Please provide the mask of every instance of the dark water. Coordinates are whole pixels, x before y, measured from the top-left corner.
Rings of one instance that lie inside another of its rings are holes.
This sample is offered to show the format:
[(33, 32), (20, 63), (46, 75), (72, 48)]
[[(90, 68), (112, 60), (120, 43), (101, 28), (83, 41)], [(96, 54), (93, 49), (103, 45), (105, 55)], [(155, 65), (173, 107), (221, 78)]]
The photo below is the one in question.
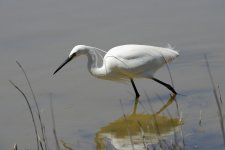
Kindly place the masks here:
[[(67, 1), (51, 0), (32, 1), (24, 0), (10, 1), (2, 0), (0, 4), (0, 104), (0, 149), (10, 149), (16, 142), (20, 149), (35, 148), (35, 141), (32, 121), (26, 104), (22, 96), (9, 84), (8, 79), (12, 80), (17, 84), (31, 97), (29, 90), (21, 71), (16, 64), (16, 59), (23, 65), (29, 76), (37, 97), (45, 124), (50, 145), (54, 146), (52, 131), (52, 123), (50, 114), (49, 93), (53, 93), (53, 101), (58, 137), (76, 149), (95, 149), (96, 136), (102, 128), (106, 127), (121, 117), (124, 112), (129, 115), (133, 108), (134, 97), (131, 85), (121, 84), (96, 79), (90, 76), (86, 68), (86, 58), (80, 58), (70, 63), (59, 73), (53, 77), (52, 73), (67, 56), (74, 45), (83, 44), (97, 47), (106, 50), (118, 45), (133, 43), (166, 47), (169, 42), (180, 53), (180, 57), (170, 65), (175, 87), (178, 92), (187, 96), (177, 96), (177, 100), (183, 120), (182, 128), (186, 149), (224, 149), (218, 116), (218, 110), (213, 95), (203, 55), (207, 54), (215, 82), (220, 85), (221, 94), (224, 100), (225, 80), (224, 81), (225, 68), (225, 2), (221, 0), (210, 1), (206, 0), (193, 1), (163, 0), (147, 0), (139, 1), (129, 0), (119, 1), (88, 0)], [(163, 87), (154, 82), (140, 79), (135, 81), (141, 95), (140, 100), (143, 104), (148, 104), (145, 92), (152, 100), (152, 105), (156, 113), (169, 98), (169, 91)], [(165, 82), (170, 82), (168, 71), (165, 67), (157, 72), (156, 76)], [(172, 103), (168, 108), (171, 113), (172, 118), (179, 118), (176, 112), (176, 104)], [(137, 113), (145, 113), (146, 108), (151, 116), (150, 107), (144, 108), (138, 104)], [(202, 123), (199, 127), (200, 111), (202, 114)], [(168, 112), (164, 111), (161, 115), (168, 117)], [(157, 94), (162, 98), (162, 102), (157, 99)], [(122, 110), (120, 101), (121, 101), (125, 110)]]

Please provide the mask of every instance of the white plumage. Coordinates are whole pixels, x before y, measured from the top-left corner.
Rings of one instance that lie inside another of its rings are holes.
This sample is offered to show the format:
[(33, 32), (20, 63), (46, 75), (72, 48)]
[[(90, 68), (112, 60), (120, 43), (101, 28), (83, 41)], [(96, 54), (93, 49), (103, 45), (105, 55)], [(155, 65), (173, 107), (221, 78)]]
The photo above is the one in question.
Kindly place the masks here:
[[(161, 67), (165, 64), (170, 62), (178, 56), (180, 56), (178, 52), (169, 48), (165, 48), (145, 45), (124, 45), (115, 47), (111, 49), (107, 52), (103, 50), (93, 47), (82, 45), (78, 45), (73, 48), (65, 62), (54, 72), (54, 74), (59, 70), (67, 63), (72, 60), (72, 59), (81, 55), (86, 55), (88, 58), (88, 69), (91, 74), (96, 77), (107, 80), (126, 80), (126, 79), (130, 80), (135, 91), (136, 97), (139, 97), (139, 94), (134, 83), (133, 78), (147, 78), (152, 79), (157, 82), (165, 86), (174, 93), (176, 94), (176, 92), (170, 85), (159, 80), (154, 77), (154, 73)], [(99, 55), (102, 59), (102, 66), (99, 67), (97, 62), (99, 57)], [(100, 52), (106, 53), (104, 59)]]
[(103, 62), (107, 71), (106, 76), (108, 76), (109, 80), (115, 79), (128, 78), (149, 78), (153, 77), (154, 73), (163, 65), (170, 62), (179, 55), (176, 51), (166, 48), (142, 45), (124, 45), (122, 46), (118, 46), (111, 49), (108, 52), (105, 56)]

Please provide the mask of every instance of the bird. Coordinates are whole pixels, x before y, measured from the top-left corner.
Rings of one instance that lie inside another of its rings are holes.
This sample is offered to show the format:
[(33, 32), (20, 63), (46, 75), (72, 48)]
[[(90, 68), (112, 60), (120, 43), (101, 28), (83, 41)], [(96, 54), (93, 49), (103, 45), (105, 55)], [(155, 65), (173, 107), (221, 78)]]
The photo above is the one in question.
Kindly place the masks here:
[[(177, 57), (179, 56), (179, 53), (172, 48), (169, 47), (167, 48), (147, 45), (129, 44), (126, 45), (118, 46), (111, 48), (108, 52), (104, 50), (94, 47), (83, 45), (78, 45), (73, 48), (70, 53), (66, 60), (54, 71), (53, 75), (54, 75), (69, 62), (74, 59), (82, 55), (86, 55), (88, 60), (87, 65), (88, 70), (91, 75), (97, 78), (107, 80), (116, 81), (120, 82), (121, 81), (127, 81), (131, 82), (131, 84), (135, 93), (136, 98), (141, 97), (134, 82), (134, 79), (141, 78), (150, 79), (164, 86), (170, 90), (173, 94), (177, 94), (176, 90), (169, 84), (160, 80), (154, 76), (155, 72), (164, 65), (173, 61)], [(101, 56), (101, 66), (98, 65), (98, 60)], [(104, 58), (103, 56), (102, 52), (104, 54)]]

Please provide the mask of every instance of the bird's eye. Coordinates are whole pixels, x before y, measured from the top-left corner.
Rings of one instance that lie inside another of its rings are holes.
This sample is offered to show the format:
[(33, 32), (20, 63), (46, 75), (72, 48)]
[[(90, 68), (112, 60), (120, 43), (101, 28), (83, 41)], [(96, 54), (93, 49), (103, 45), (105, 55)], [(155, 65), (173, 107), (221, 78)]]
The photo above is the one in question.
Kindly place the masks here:
[(76, 53), (74, 53), (73, 52), (72, 57), (75, 57), (76, 55)]

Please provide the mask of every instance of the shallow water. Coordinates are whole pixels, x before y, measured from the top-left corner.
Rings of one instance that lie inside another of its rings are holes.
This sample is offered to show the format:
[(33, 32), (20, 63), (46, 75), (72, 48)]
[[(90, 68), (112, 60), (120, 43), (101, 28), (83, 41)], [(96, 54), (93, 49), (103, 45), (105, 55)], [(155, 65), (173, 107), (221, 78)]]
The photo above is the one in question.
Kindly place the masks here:
[[(215, 82), (220, 85), (221, 94), (224, 100), (225, 82), (224, 78), (225, 70), (225, 29), (225, 2), (221, 0), (209, 1), (202, 0), (194, 1), (183, 1), (173, 0), (151, 1), (147, 0), (139, 1), (130, 0), (118, 1), (110, 1), (96, 0), (92, 1), (82, 0), (73, 1), (45, 0), (38, 1), (19, 0), (15, 1), (0, 1), (0, 8), (0, 101), (0, 149), (10, 149), (16, 142), (20, 149), (35, 148), (35, 141), (32, 121), (25, 101), (21, 95), (9, 84), (8, 79), (12, 80), (31, 97), (25, 78), (16, 63), (16, 59), (23, 65), (30, 79), (36, 94), (46, 128), (47, 134), (51, 147), (55, 147), (52, 132), (52, 124), (50, 112), (49, 93), (53, 93), (53, 103), (58, 137), (75, 149), (96, 149), (95, 136), (103, 128), (109, 125), (125, 114), (130, 114), (133, 108), (134, 98), (133, 90), (130, 84), (120, 84), (96, 79), (90, 76), (86, 68), (86, 58), (79, 58), (69, 64), (55, 76), (51, 76), (53, 72), (67, 56), (74, 45), (85, 44), (107, 50), (114, 46), (132, 43), (160, 46), (166, 46), (169, 42), (181, 55), (170, 66), (176, 91), (186, 96), (177, 96), (177, 102), (179, 106), (179, 111), (183, 119), (182, 131), (186, 149), (224, 149), (218, 116), (218, 111), (204, 60), (204, 54), (207, 54)], [(166, 103), (169, 97), (169, 91), (165, 88), (152, 81), (141, 79), (135, 81), (141, 95), (140, 99), (141, 105), (137, 105), (137, 114), (153, 115), (147, 100), (151, 98), (151, 104), (155, 113)], [(178, 118), (176, 103), (172, 102), (160, 115), (169, 117), (168, 110), (173, 118)], [(166, 66), (157, 72), (156, 77), (169, 83), (170, 79)], [(199, 124), (200, 112), (202, 112), (202, 118), (201, 127)], [(161, 97), (161, 102), (157, 95)]]
[[(174, 94), (168, 101), (159, 111), (155, 112), (152, 110), (153, 114), (149, 114), (148, 112), (142, 113), (137, 113), (136, 110), (137, 106), (140, 102), (138, 99), (136, 100), (131, 114), (125, 114), (120, 118), (116, 120), (101, 128), (96, 134), (95, 140), (96, 144), (96, 149), (100, 150), (103, 149), (118, 149), (122, 150), (137, 149), (146, 149), (152, 147), (152, 149), (155, 145), (159, 145), (163, 143), (162, 141), (164, 140), (167, 142), (165, 144), (172, 143), (165, 140), (167, 139), (173, 140), (167, 137), (174, 135), (174, 143), (178, 144), (177, 134), (182, 133), (182, 127), (183, 123), (181, 118), (172, 118), (172, 116), (166, 116), (160, 115), (175, 99), (176, 96)], [(152, 108), (151, 104), (149, 101), (150, 108)]]

